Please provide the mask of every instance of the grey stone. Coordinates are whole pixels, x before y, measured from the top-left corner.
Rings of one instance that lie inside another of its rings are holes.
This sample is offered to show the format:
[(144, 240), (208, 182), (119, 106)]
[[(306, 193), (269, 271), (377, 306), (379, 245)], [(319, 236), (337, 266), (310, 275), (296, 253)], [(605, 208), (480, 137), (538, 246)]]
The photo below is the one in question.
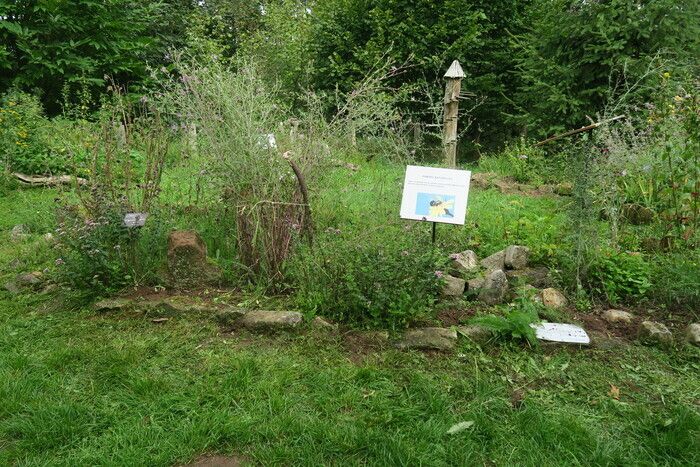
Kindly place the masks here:
[(639, 331), (639, 335), (640, 339), (647, 342), (656, 343), (664, 345), (670, 345), (673, 341), (673, 336), (669, 329), (664, 324), (651, 321), (642, 321)]
[(41, 294), (50, 294), (58, 290), (58, 285), (53, 283), (47, 285), (41, 290)]
[(448, 275), (443, 275), (444, 283), (442, 291), (442, 295), (446, 297), (457, 297), (462, 296), (465, 290), (465, 286), (466, 284), (465, 280)]
[(505, 250), (501, 250), (483, 259), (480, 264), (484, 268), (488, 271), (501, 270), (505, 269)]
[(526, 268), (528, 263), (530, 253), (530, 249), (524, 246), (512, 245), (507, 247), (505, 251), (504, 263), (506, 269), (513, 269), (518, 270)]
[(254, 310), (246, 313), (237, 323), (251, 330), (265, 331), (286, 330), (296, 328), (302, 323), (303, 319), (301, 313), (292, 311), (274, 311)]
[(568, 182), (563, 182), (565, 183), (560, 183), (556, 185), (555, 184), (554, 191), (557, 195), (564, 196), (572, 196), (573, 192), (573, 184)]
[(482, 288), (485, 282), (485, 277), (481, 276), (467, 280), (467, 291), (477, 291)]
[(312, 321), (312, 326), (316, 328), (328, 330), (333, 330), (337, 329), (337, 325), (331, 323), (326, 320), (320, 316), (315, 316)]
[(461, 335), (465, 337), (478, 344), (483, 344), (489, 341), (493, 336), (493, 332), (489, 329), (483, 326), (474, 324), (476, 325), (471, 325), (461, 326), (457, 328), (457, 332)]
[(686, 331), (686, 338), (687, 342), (693, 345), (700, 346), (700, 323), (692, 323), (687, 326)]
[(111, 299), (105, 299), (94, 303), (93, 307), (96, 311), (100, 312), (117, 311), (123, 311), (135, 308), (132, 300), (124, 298), (113, 298)]
[(591, 340), (590, 347), (603, 350), (609, 350), (623, 347), (627, 344), (623, 340), (609, 336), (604, 333), (596, 331), (590, 331), (589, 333)]
[(475, 252), (471, 250), (465, 250), (465, 251), (451, 255), (452, 261), (452, 267), (456, 270), (460, 272), (470, 272), (475, 270), (479, 268), (479, 263), (478, 258)]
[(628, 325), (631, 324), (634, 318), (634, 315), (626, 311), (613, 309), (610, 309), (603, 312), (602, 316), (605, 321), (611, 324), (624, 324)]
[(432, 327), (423, 328), (408, 330), (404, 335), (402, 340), (398, 343), (398, 347), (404, 349), (437, 350), (449, 350), (455, 347), (457, 339), (457, 332), (452, 329)]
[(505, 270), (505, 272), (507, 277), (510, 282), (523, 282), (539, 288), (548, 287), (551, 285), (551, 279), (549, 275), (549, 269), (545, 267), (534, 267), (530, 268)]
[(10, 237), (12, 242), (20, 242), (25, 240), (28, 236), (30, 231), (26, 225), (23, 224), (19, 224), (14, 226), (11, 231)]
[(549, 308), (557, 309), (561, 309), (566, 307), (568, 303), (567, 299), (562, 292), (557, 289), (553, 288), (547, 288), (542, 290), (539, 294), (543, 305)]
[(245, 315), (245, 311), (241, 309), (233, 307), (230, 307), (223, 309), (215, 314), (214, 317), (217, 323), (221, 326), (225, 328), (230, 328), (235, 326), (241, 318)]
[(483, 287), (479, 290), (479, 300), (491, 305), (502, 303), (506, 297), (508, 290), (508, 281), (506, 275), (502, 270), (498, 269), (489, 273), (486, 277)]
[(41, 284), (43, 279), (43, 273), (36, 271), (30, 273), (19, 275), (16, 279), (16, 283), (21, 286), (35, 286)]
[(21, 288), (14, 282), (8, 282), (4, 284), (4, 286), (5, 290), (14, 295), (22, 293), (21, 292)]

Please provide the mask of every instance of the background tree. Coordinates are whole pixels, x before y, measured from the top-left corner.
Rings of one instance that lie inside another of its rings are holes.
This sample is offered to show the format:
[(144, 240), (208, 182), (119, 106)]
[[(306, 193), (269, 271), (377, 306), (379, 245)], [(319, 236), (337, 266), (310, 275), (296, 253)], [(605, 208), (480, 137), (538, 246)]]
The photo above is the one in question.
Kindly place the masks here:
[(535, 2), (527, 14), (527, 22), (532, 25), (529, 31), (516, 39), (519, 49), (516, 75), (520, 84), (514, 99), (520, 109), (515, 121), (539, 136), (588, 123), (586, 116), (594, 117), (609, 101), (620, 98), (622, 94), (633, 88), (625, 98), (629, 101), (643, 101), (650, 98), (650, 89), (637, 85), (654, 60), (663, 57), (667, 67), (674, 67), (663, 71), (697, 73), (700, 54), (700, 3), (694, 0), (650, 0), (646, 1), (608, 0), (588, 2), (565, 0), (546, 0)]

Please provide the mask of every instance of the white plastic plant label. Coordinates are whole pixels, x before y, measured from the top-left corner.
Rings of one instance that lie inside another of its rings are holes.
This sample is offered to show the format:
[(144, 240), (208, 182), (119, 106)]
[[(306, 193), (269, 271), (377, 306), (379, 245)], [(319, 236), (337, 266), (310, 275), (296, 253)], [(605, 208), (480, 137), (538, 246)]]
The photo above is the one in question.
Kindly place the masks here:
[(547, 341), (568, 343), (581, 344), (586, 345), (590, 344), (590, 338), (584, 329), (576, 325), (560, 323), (550, 323), (545, 322), (537, 324), (530, 324), (535, 329), (537, 338), (541, 340)]

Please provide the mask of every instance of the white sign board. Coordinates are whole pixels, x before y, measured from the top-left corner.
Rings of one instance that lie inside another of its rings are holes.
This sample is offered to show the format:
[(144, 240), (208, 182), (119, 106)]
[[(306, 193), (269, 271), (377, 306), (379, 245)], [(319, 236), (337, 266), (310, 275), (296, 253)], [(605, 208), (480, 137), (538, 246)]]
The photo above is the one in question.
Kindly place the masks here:
[(557, 342), (580, 344), (590, 344), (590, 339), (585, 330), (578, 326), (570, 324), (558, 323), (552, 323), (542, 322), (544, 323), (534, 324), (531, 325), (535, 330), (537, 338), (541, 340)]
[(463, 225), (465, 221), (467, 206), (469, 186), (471, 175), (471, 171), (416, 166), (407, 166), (404, 184), (400, 217), (405, 219)]
[(143, 227), (148, 216), (148, 213), (126, 213), (123, 220), (123, 225), (128, 228)]

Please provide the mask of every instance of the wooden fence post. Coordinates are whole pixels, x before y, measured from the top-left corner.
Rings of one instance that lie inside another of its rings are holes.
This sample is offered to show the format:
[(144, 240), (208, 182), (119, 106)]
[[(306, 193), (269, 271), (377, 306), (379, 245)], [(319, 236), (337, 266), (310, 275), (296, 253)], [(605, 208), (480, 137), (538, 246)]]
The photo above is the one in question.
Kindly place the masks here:
[(443, 141), (446, 167), (456, 168), (457, 131), (458, 117), (458, 103), (461, 86), (461, 79), (466, 77), (458, 60), (454, 60), (444, 76), (446, 83), (444, 102)]

